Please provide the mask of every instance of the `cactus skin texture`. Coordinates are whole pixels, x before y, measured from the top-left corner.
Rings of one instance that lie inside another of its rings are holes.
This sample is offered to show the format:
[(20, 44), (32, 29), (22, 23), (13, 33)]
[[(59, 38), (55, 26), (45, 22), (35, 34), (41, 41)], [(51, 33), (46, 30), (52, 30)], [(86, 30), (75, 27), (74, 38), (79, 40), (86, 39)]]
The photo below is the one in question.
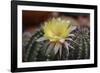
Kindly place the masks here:
[(44, 33), (43, 34), (43, 30), (36, 31), (36, 33), (32, 36), (28, 42), (28, 44), (27, 45), (22, 48), (24, 48), (23, 51), (24, 51), (23, 54), (23, 62), (27, 62), (38, 61), (48, 61), (63, 60), (76, 60), (85, 59), (89, 59), (90, 57), (90, 29), (87, 27), (77, 27), (76, 30), (75, 29), (72, 33), (76, 36), (70, 38), (72, 39), (67, 41), (71, 46), (66, 49), (65, 45), (62, 43), (60, 48), (57, 52), (55, 55), (55, 53), (54, 46), (55, 48), (55, 43), (52, 43), (48, 41), (50, 40), (46, 40), (39, 42), (35, 41), (39, 38), (42, 37)]

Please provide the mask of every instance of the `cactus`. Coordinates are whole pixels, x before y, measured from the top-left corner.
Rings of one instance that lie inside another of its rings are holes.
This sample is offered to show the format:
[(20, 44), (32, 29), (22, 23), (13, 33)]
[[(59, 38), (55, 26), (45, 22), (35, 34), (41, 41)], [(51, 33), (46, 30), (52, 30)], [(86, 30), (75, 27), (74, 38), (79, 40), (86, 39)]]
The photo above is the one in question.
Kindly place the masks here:
[[(46, 61), (63, 60), (74, 60), (85, 59), (89, 59), (90, 55), (90, 32), (88, 27), (81, 27), (75, 26), (67, 20), (65, 19), (66, 20), (59, 18), (54, 18), (44, 23), (44, 26), (41, 27), (40, 30), (36, 31), (26, 45), (26, 46), (23, 47), (25, 52), (24, 51), (23, 58), (23, 62), (40, 61)], [(54, 30), (53, 33), (50, 32), (51, 29)], [(60, 36), (58, 33), (58, 32), (61, 34)], [(57, 32), (54, 31), (57, 30)], [(54, 33), (55, 33), (57, 34), (52, 34)]]

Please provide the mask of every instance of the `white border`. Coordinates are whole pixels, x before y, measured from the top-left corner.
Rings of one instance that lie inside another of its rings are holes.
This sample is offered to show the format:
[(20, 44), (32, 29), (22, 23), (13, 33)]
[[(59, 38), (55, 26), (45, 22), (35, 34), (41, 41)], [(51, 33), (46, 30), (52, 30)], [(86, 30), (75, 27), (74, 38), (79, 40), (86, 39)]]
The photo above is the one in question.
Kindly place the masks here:
[[(18, 43), (17, 47), (18, 45), (17, 52), (17, 63), (18, 61), (17, 65), (18, 63), (18, 68), (32, 67), (36, 67), (51, 66), (66, 65), (71, 65), (86, 64), (93, 64), (94, 62), (94, 10), (90, 9), (84, 9), (70, 8), (65, 8), (51, 7), (46, 7), (40, 6), (42, 7), (38, 6), (24, 6), (26, 5), (22, 6), (24, 5), (19, 5), (18, 8), (18, 13), (17, 11), (18, 17), (17, 21), (18, 19), (18, 26), (17, 30), (18, 36), (17, 35), (18, 39), (17, 37), (18, 41), (17, 45)], [(91, 32), (90, 37), (91, 35), (90, 40), (90, 59), (88, 60), (73, 60), (59, 61), (50, 61), (46, 62), (48, 61), (44, 62), (24, 62), (23, 64), (22, 59), (22, 10), (26, 10), (41, 11), (49, 11), (64, 12), (74, 12), (81, 13), (79, 12), (84, 13), (90, 13), (90, 34)]]

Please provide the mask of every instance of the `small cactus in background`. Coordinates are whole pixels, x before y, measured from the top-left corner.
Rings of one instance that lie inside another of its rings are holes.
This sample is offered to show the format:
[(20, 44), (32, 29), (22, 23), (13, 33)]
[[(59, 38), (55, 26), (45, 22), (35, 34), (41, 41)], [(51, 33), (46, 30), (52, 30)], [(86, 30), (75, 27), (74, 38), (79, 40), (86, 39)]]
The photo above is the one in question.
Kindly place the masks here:
[(79, 27), (75, 25), (69, 20), (68, 20), (61, 18), (53, 18), (49, 20), (43, 23), (45, 24), (41, 26), (40, 30), (36, 31), (26, 45), (26, 46), (22, 47), (26, 50), (24, 50), (23, 58), (23, 62), (40, 61), (46, 61), (63, 60), (68, 60), (85, 59), (89, 59), (90, 55), (90, 33), (89, 28), (85, 27)]

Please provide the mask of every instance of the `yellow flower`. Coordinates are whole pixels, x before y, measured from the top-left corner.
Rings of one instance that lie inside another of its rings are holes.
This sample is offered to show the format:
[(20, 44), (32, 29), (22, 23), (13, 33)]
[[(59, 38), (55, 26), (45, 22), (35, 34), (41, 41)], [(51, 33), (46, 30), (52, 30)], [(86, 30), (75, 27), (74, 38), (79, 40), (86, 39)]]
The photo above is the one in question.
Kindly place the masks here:
[(66, 38), (67, 37), (68, 37), (73, 28), (71, 24), (70, 25), (70, 20), (63, 19), (59, 18), (53, 18), (44, 23), (43, 29), (44, 33), (44, 36), (45, 38), (51, 40), (49, 41), (59, 42), (57, 41), (61, 42), (65, 40)]

